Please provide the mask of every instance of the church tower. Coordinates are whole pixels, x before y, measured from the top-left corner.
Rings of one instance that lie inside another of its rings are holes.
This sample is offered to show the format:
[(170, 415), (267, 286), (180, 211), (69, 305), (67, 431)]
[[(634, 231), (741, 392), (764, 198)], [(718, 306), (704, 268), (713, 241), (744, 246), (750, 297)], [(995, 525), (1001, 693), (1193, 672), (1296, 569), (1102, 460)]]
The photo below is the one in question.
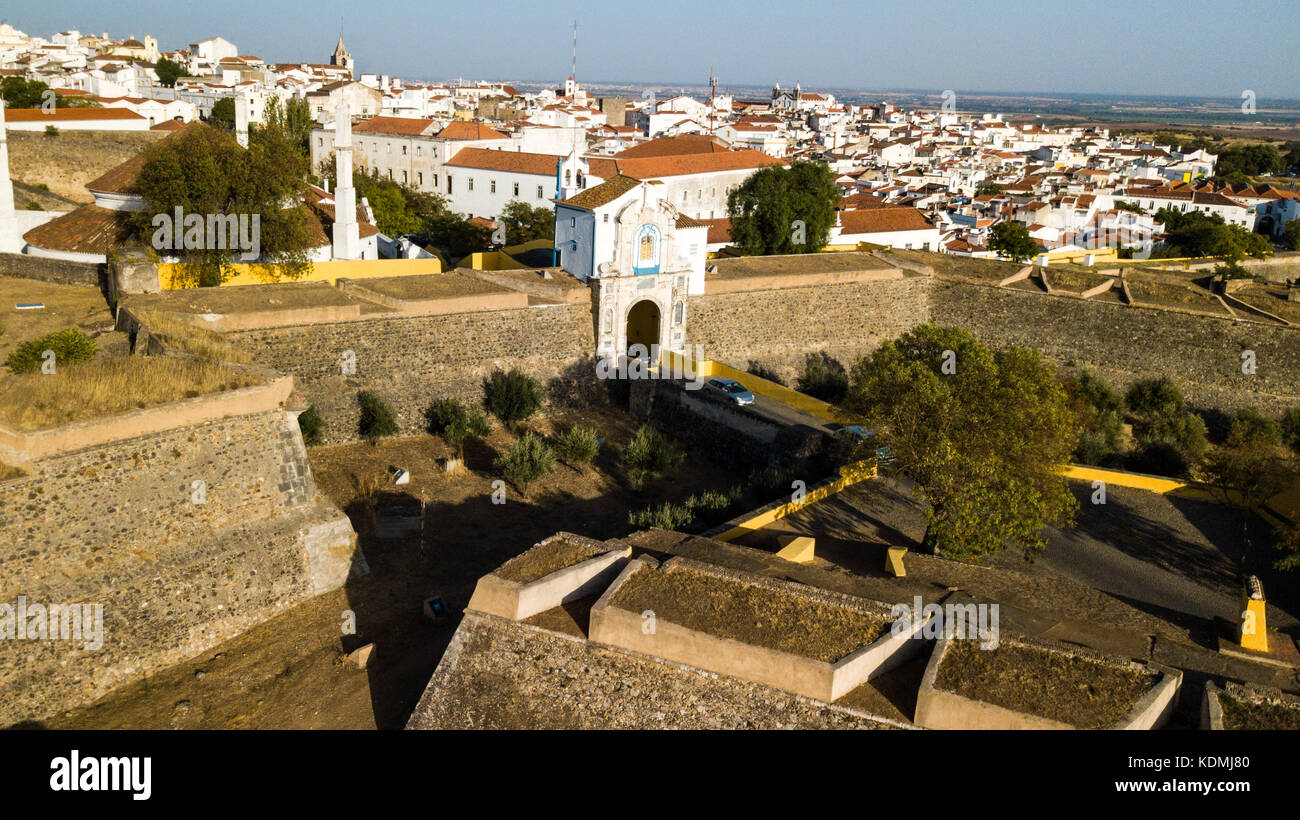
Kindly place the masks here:
[(330, 59), (330, 65), (347, 68), (349, 72), (355, 76), (354, 60), (344, 45), (342, 35), (340, 34), (336, 47)]

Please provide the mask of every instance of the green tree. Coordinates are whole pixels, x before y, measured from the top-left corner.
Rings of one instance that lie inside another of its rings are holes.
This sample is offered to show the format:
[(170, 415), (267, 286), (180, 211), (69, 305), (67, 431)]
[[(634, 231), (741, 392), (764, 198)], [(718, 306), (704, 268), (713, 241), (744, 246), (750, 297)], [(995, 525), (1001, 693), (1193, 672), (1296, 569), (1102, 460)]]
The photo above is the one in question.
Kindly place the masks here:
[(505, 424), (514, 427), (530, 417), (540, 409), (543, 397), (541, 385), (535, 379), (516, 367), (507, 372), (494, 370), (485, 387), (487, 409)]
[(531, 206), (519, 200), (512, 200), (501, 211), (497, 221), (506, 228), (505, 245), (512, 246), (540, 239), (553, 239), (555, 214), (551, 209)]
[(477, 408), (468, 408), (458, 400), (448, 398), (440, 401), (431, 407), (428, 414), (429, 432), (435, 434), (441, 434), (453, 448), (457, 460), (464, 460), (464, 442), (471, 437), (481, 438), (488, 435), (490, 431), (489, 423), (482, 411)]
[(511, 444), (504, 455), (496, 460), (495, 464), (505, 477), (518, 488), (523, 496), (527, 498), (529, 486), (554, 472), (556, 460), (555, 453), (542, 438), (532, 431), (528, 432)]
[(277, 128), (262, 128), (250, 135), (250, 149), (242, 150), (230, 135), (205, 126), (190, 128), (151, 145), (144, 152), (145, 161), (136, 182), (136, 191), (144, 200), (145, 208), (133, 215), (132, 227), (136, 238), (159, 253), (181, 257), (180, 282), (187, 286), (216, 286), (235, 274), (244, 249), (229, 235), (210, 243), (205, 232), (199, 248), (173, 249), (175, 237), (185, 226), (172, 224), (178, 206), (184, 216), (197, 215), (204, 219), (241, 218), (250, 229), (257, 217), (260, 273), (267, 280), (300, 278), (312, 268), (307, 252), (312, 244), (305, 207), (283, 207), (301, 201), (305, 187), (306, 160)]
[(848, 377), (844, 370), (843, 366), (823, 352), (807, 355), (803, 372), (798, 378), (796, 384), (797, 390), (813, 397), (833, 404), (841, 401), (848, 389)]
[(600, 450), (601, 442), (598, 432), (594, 427), (583, 425), (573, 425), (558, 437), (555, 447), (556, 452), (560, 459), (571, 466), (575, 467), (592, 462)]
[(214, 102), (209, 119), (213, 123), (224, 127), (228, 130), (234, 129), (236, 116), (235, 101), (233, 97), (222, 97)]
[(1075, 459), (1081, 463), (1101, 466), (1110, 461), (1120, 447), (1122, 436), (1122, 399), (1114, 389), (1088, 371), (1082, 371), (1078, 377), (1064, 380), (1064, 385), (1070, 400), (1071, 406), (1079, 420), (1082, 431), (1074, 453)]
[(819, 252), (826, 244), (835, 221), (835, 207), (842, 196), (829, 166), (821, 162), (796, 160), (789, 169), (770, 165), (752, 175), (727, 196), (733, 243), (747, 255), (764, 255)]
[(11, 76), (0, 80), (0, 96), (8, 108), (43, 108), (52, 100), (55, 108), (76, 108), (101, 107), (98, 102), (82, 96), (53, 93), (47, 84), (38, 80), (30, 80), (17, 76)]
[(1285, 411), (1280, 420), (1280, 426), (1283, 443), (1300, 455), (1300, 407), (1293, 407)]
[(1199, 480), (1210, 487), (1221, 500), (1238, 509), (1241, 514), (1241, 530), (1243, 542), (1242, 567), (1248, 566), (1250, 546), (1249, 527), (1250, 520), (1270, 498), (1294, 485), (1300, 475), (1293, 458), (1280, 447), (1246, 425), (1234, 426), (1224, 446), (1218, 448), (1207, 457), (1197, 475)]
[(683, 460), (684, 455), (669, 438), (655, 428), (648, 425), (643, 425), (635, 431), (623, 453), (623, 463), (629, 482), (634, 489), (640, 490), (652, 479), (675, 468)]
[(359, 435), (373, 445), (379, 438), (395, 435), (399, 432), (396, 415), (391, 406), (377, 392), (368, 390), (358, 393), (358, 400), (361, 410), (359, 425)]
[(177, 79), (184, 75), (184, 67), (179, 63), (171, 60), (165, 57), (161, 57), (155, 64), (154, 69), (162, 86), (170, 88), (174, 86)]
[(316, 405), (313, 401), (298, 417), (299, 427), (306, 446), (317, 446), (323, 441), (324, 425), (323, 419)]
[(1300, 250), (1300, 219), (1291, 219), (1283, 228), (1281, 239), (1282, 244), (1289, 250)]
[(1005, 189), (1000, 184), (986, 181), (979, 183), (975, 191), (975, 196), (997, 196), (1005, 193)]
[(268, 101), (264, 113), (265, 127), (280, 130), (288, 141), (299, 149), (305, 159), (310, 156), (310, 133), (313, 126), (310, 111), (310, 105), (305, 98), (294, 98), (284, 101), (272, 96)]
[(1130, 385), (1125, 395), (1125, 403), (1129, 412), (1140, 420), (1149, 421), (1160, 417), (1176, 415), (1184, 409), (1184, 399), (1182, 393), (1173, 380), (1167, 377), (1141, 379)]
[(895, 468), (915, 481), (928, 504), (925, 543), (936, 551), (962, 560), (979, 560), (1008, 546), (1022, 549), (1027, 556), (1044, 549), (1043, 528), (1049, 524), (1064, 525), (1071, 521), (1077, 505), (1059, 471), (1075, 447), (1080, 428), (1059, 379), (1034, 351), (1013, 347), (990, 351), (965, 330), (922, 325), (885, 344), (853, 366), (845, 408), (863, 419), (896, 454)]
[(1005, 221), (997, 224), (991, 229), (987, 245), (989, 249), (1014, 262), (1022, 262), (1032, 258), (1039, 253), (1039, 245), (1029, 234), (1027, 227), (1017, 222)]
[(1258, 440), (1270, 446), (1276, 447), (1283, 444), (1283, 435), (1282, 426), (1279, 421), (1265, 415), (1257, 409), (1252, 407), (1244, 407), (1235, 412), (1230, 431), (1230, 437), (1235, 433), (1241, 440)]

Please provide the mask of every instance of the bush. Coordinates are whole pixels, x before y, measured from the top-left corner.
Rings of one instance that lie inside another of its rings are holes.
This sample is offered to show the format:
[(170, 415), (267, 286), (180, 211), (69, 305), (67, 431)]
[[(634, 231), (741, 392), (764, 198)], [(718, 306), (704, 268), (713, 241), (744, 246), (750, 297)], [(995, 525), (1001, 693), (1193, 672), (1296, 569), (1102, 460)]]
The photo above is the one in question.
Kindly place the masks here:
[(1122, 420), (1120, 414), (1123, 402), (1118, 393), (1106, 383), (1087, 371), (1082, 371), (1077, 379), (1065, 379), (1065, 387), (1080, 423), (1081, 431), (1073, 456), (1080, 463), (1100, 466), (1110, 461), (1120, 447), (1122, 436)]
[(555, 448), (559, 459), (572, 466), (590, 463), (600, 450), (600, 442), (597, 430), (593, 427), (581, 425), (575, 425), (559, 436)]
[(1291, 408), (1284, 413), (1280, 422), (1280, 427), (1283, 443), (1300, 454), (1300, 408)]
[(691, 524), (694, 519), (694, 515), (691, 509), (684, 504), (676, 504), (669, 502), (664, 503), (638, 511), (630, 512), (628, 518), (629, 525), (642, 528), (657, 527), (670, 530), (678, 530)]
[(393, 409), (380, 395), (373, 391), (361, 391), (358, 395), (361, 412), (359, 427), (359, 434), (373, 444), (379, 438), (397, 434), (399, 430)]
[(844, 397), (848, 389), (848, 377), (841, 365), (824, 353), (814, 353), (807, 357), (803, 374), (797, 379), (796, 387), (798, 391), (832, 404), (839, 403)]
[(47, 136), (52, 136), (57, 137), (60, 133), (59, 129), (53, 125), (46, 125), (44, 133)]
[(490, 427), (487, 419), (481, 410), (468, 408), (457, 399), (445, 398), (431, 406), (426, 414), (429, 433), (440, 434), (455, 448), (456, 458), (463, 458), (464, 441), (470, 437), (481, 437), (489, 434)]
[(673, 530), (680, 530), (691, 525), (700, 517), (710, 520), (719, 519), (719, 513), (723, 513), (739, 501), (743, 494), (741, 487), (734, 486), (725, 491), (709, 490), (691, 496), (679, 503), (667, 502), (629, 513), (628, 524), (635, 527), (657, 527)]
[(43, 353), (47, 350), (54, 351), (56, 369), (60, 366), (73, 365), (91, 360), (98, 351), (98, 344), (76, 327), (70, 327), (42, 337), (24, 342), (10, 353), (5, 363), (16, 373), (25, 373), (39, 370), (44, 362)]
[(1279, 445), (1283, 443), (1283, 429), (1279, 421), (1270, 418), (1255, 408), (1248, 407), (1238, 410), (1233, 419), (1230, 432), (1230, 437), (1239, 437), (1239, 440), (1258, 440), (1273, 445)]
[(518, 368), (513, 368), (509, 372), (495, 371), (485, 387), (487, 409), (506, 425), (516, 425), (530, 417), (540, 408), (543, 395), (541, 385), (533, 378)]
[(1182, 411), (1184, 400), (1181, 391), (1168, 376), (1141, 380), (1131, 384), (1125, 396), (1125, 402), (1130, 412), (1140, 419), (1151, 421), (1163, 416), (1172, 416)]
[(526, 498), (529, 485), (549, 475), (555, 469), (555, 452), (536, 433), (529, 431), (510, 445), (505, 455), (496, 460), (495, 465), (512, 484), (513, 483)]
[(1155, 441), (1145, 444), (1129, 457), (1129, 467), (1138, 472), (1164, 476), (1179, 476), (1187, 473), (1189, 466), (1187, 459), (1175, 446), (1166, 441)]
[(769, 466), (752, 472), (748, 477), (748, 484), (762, 493), (770, 493), (779, 489), (784, 490), (789, 489), (798, 471), (792, 467), (782, 468)]
[(299, 415), (298, 420), (301, 433), (305, 444), (309, 446), (319, 445), (323, 439), (323, 418), (314, 402), (309, 404), (308, 408)]
[[(1205, 422), (1196, 414), (1183, 412), (1175, 415), (1162, 417), (1135, 425), (1134, 430), (1135, 436), (1142, 446), (1142, 452), (1138, 454), (1140, 460), (1153, 460), (1165, 469), (1178, 468), (1173, 472), (1163, 472), (1153, 469), (1143, 469), (1144, 472), (1156, 472), (1163, 475), (1182, 475), (1193, 464), (1203, 457), (1208, 447)], [(1167, 455), (1170, 450), (1178, 456), (1177, 466)]]
[(648, 481), (676, 467), (685, 456), (673, 442), (653, 427), (643, 425), (634, 434), (624, 451), (623, 462), (630, 483), (636, 489), (642, 489)]

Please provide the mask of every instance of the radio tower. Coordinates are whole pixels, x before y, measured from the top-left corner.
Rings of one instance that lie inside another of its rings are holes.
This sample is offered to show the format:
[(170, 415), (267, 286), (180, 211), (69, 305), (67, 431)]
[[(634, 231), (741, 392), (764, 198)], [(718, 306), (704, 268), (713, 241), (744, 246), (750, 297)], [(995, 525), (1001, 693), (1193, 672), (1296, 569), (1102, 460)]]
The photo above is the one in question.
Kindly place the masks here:
[(571, 78), (574, 80), (576, 89), (576, 73), (577, 51), (577, 44), (579, 21), (575, 18), (572, 23), (573, 33)]
[(713, 74), (713, 68), (711, 65), (710, 70), (710, 76), (709, 80), (710, 86), (710, 106), (709, 129), (710, 136), (714, 134), (714, 120), (716, 109), (715, 104), (716, 92), (718, 80)]

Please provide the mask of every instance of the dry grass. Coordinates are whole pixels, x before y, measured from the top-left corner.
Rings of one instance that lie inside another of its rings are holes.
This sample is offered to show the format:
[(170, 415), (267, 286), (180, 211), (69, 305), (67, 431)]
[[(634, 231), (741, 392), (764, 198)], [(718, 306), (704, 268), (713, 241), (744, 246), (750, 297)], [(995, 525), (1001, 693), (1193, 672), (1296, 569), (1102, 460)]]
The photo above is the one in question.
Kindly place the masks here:
[(181, 349), (205, 361), (214, 362), (252, 363), (251, 357), (247, 351), (230, 342), (218, 333), (154, 311), (141, 311), (136, 315), (140, 322), (153, 335), (158, 337), (170, 347)]
[(8, 380), (4, 394), (0, 399), (0, 421), (28, 431), (214, 393), (261, 384), (261, 378), (216, 362), (168, 357), (119, 357), (60, 369), (52, 376), (38, 373), (15, 376)]

